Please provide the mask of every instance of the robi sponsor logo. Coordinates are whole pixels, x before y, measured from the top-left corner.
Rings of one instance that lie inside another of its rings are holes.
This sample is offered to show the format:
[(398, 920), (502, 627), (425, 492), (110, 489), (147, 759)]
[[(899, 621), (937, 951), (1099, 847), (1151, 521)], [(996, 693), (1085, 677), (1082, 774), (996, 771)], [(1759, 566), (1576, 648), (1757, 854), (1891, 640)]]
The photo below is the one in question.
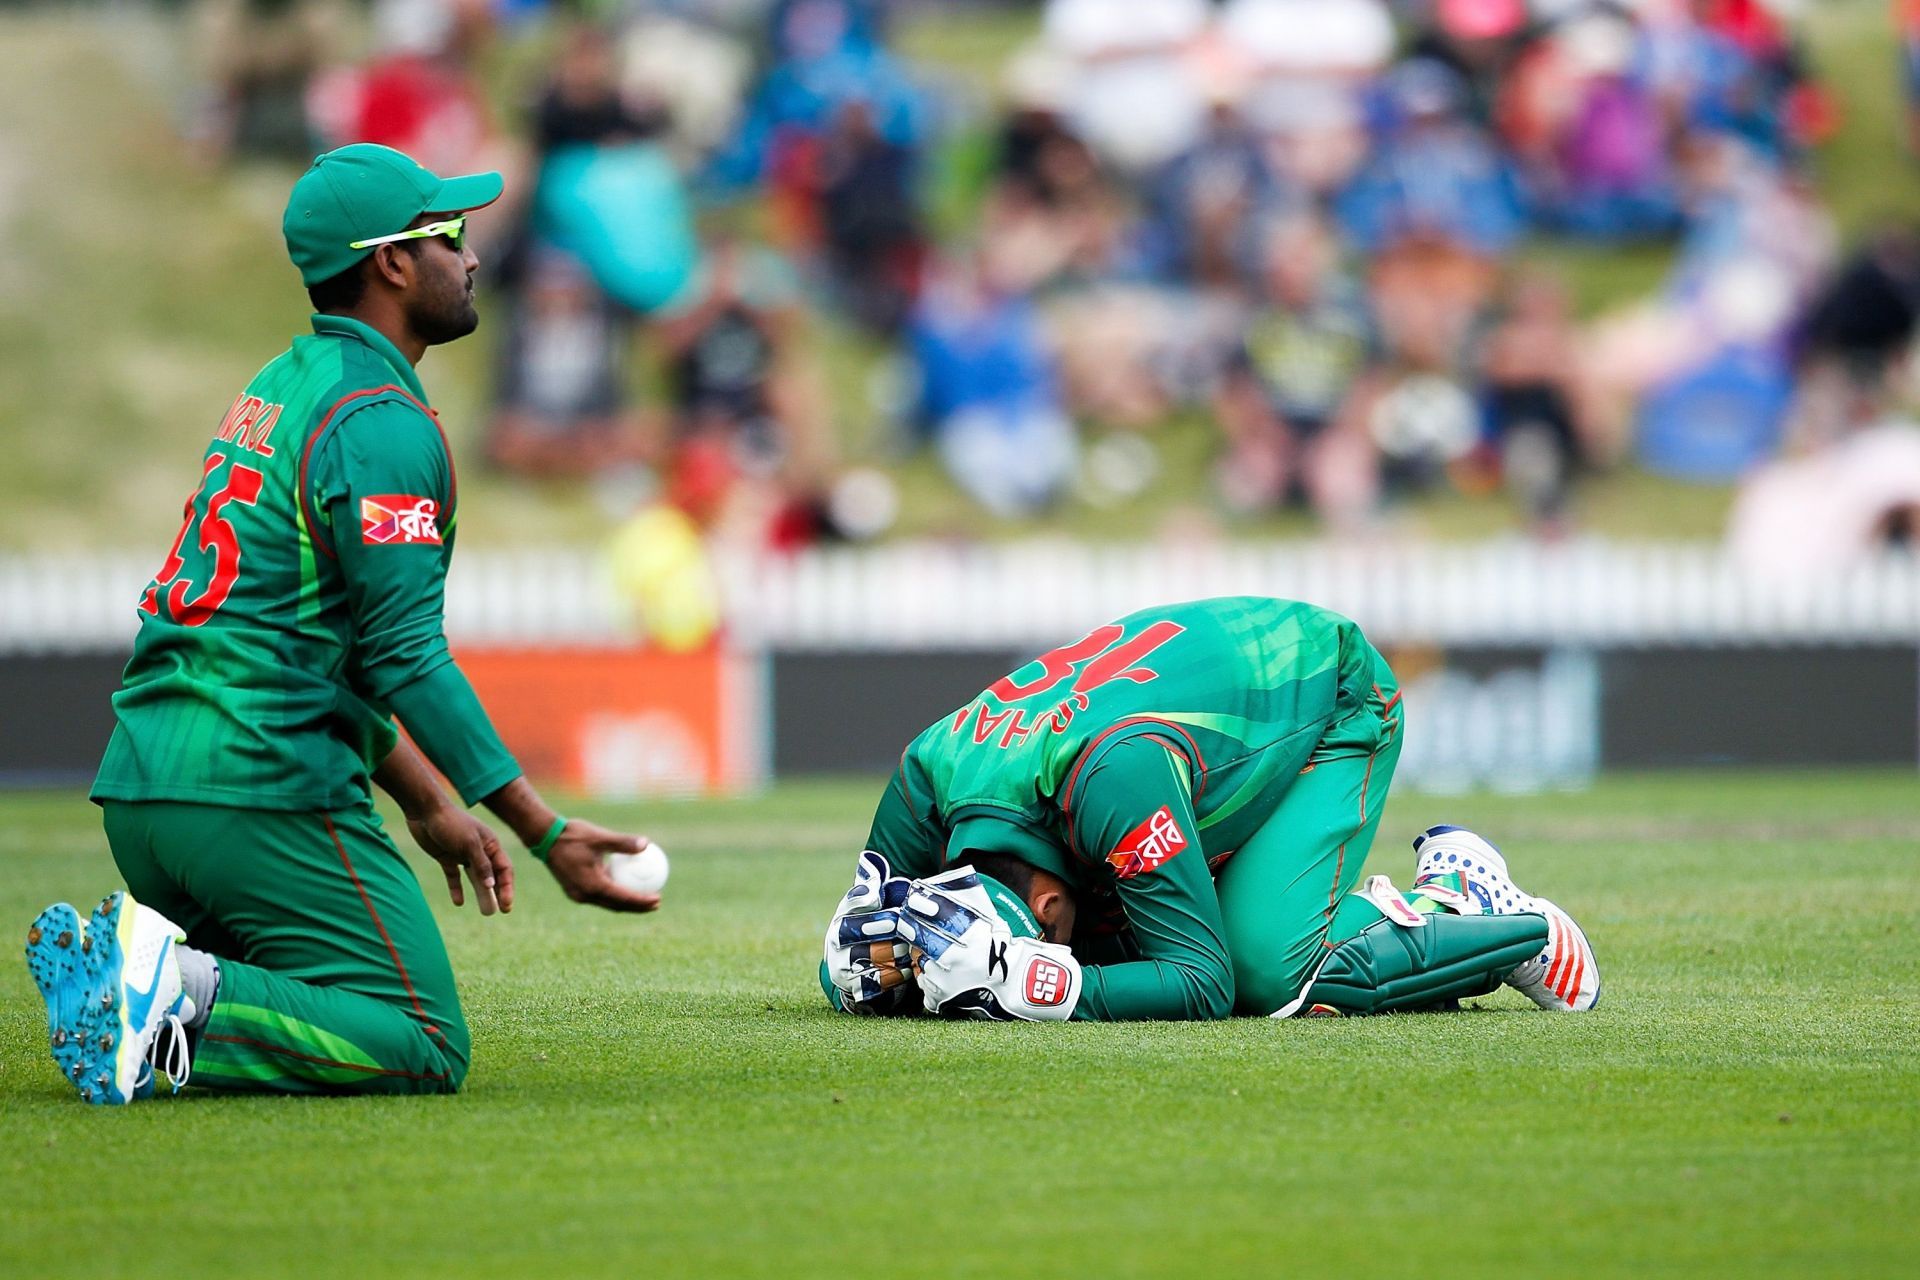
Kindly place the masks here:
[(1106, 858), (1118, 880), (1127, 880), (1156, 869), (1187, 845), (1188, 839), (1168, 806), (1163, 806), (1130, 832)]
[(362, 499), (361, 506), (363, 542), (370, 545), (408, 545), (417, 544), (440, 545), (442, 540), (437, 521), (438, 505), (434, 499), (409, 495), (372, 495)]
[(1036, 957), (1029, 963), (1025, 977), (1025, 995), (1028, 1003), (1037, 1007), (1054, 1007), (1064, 1003), (1070, 987), (1069, 976), (1064, 966), (1052, 960)]

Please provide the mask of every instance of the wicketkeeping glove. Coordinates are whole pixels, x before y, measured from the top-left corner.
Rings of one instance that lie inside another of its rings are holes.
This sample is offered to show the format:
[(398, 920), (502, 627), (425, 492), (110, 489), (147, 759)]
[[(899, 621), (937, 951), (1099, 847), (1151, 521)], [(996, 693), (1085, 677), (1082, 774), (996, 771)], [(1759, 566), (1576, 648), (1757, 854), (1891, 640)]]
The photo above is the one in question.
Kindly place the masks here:
[[(976, 874), (964, 867), (912, 883), (898, 914), (901, 936), (910, 943), (912, 960), (926, 1009), (944, 1017), (989, 1020), (1063, 1020), (1070, 1017), (1081, 991), (1081, 968), (1067, 947), (1029, 936), (1033, 926), (1022, 904), (1010, 904), (1004, 915)], [(1011, 915), (1019, 922), (1019, 933), (1004, 916)]]
[(826, 932), (824, 948), (827, 976), (838, 997), (836, 1004), (843, 1012), (884, 1016), (916, 1013), (920, 995), (910, 970), (908, 948), (899, 933), (899, 911), (909, 892), (909, 880), (894, 875), (883, 855), (864, 850), (859, 857), (854, 884), (843, 898)]

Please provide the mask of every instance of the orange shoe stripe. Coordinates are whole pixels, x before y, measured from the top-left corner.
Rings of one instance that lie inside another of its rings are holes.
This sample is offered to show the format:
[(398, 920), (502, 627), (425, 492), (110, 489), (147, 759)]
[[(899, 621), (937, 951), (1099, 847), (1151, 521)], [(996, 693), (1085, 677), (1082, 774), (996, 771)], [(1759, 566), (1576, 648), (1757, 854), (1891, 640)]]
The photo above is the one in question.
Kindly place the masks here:
[(1561, 975), (1567, 962), (1567, 957), (1563, 931), (1557, 917), (1548, 915), (1550, 930), (1549, 944), (1555, 954), (1545, 978), (1545, 983), (1551, 989), (1555, 987), (1557, 978)]
[(1562, 997), (1569, 1005), (1573, 1004), (1580, 990), (1580, 983), (1584, 976), (1585, 966), (1584, 948), (1576, 945), (1574, 949), (1574, 961), (1569, 970), (1561, 992)]

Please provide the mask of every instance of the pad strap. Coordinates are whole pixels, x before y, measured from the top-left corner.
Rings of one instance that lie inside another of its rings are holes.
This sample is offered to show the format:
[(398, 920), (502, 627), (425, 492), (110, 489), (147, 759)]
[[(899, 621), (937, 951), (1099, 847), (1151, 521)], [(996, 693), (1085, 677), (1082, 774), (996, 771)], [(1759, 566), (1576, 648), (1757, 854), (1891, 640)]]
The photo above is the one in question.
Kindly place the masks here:
[(1406, 928), (1424, 927), (1425, 918), (1392, 884), (1386, 875), (1375, 875), (1368, 878), (1359, 892), (1360, 896), (1372, 903), (1389, 921)]

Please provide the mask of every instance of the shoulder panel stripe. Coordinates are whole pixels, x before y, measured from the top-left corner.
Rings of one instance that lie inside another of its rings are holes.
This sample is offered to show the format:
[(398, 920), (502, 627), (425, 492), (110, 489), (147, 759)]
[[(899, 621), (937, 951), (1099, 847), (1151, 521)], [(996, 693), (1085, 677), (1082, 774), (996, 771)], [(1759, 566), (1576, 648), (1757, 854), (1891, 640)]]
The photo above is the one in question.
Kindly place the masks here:
[(1191, 755), (1156, 735), (1148, 735), (1169, 750), (1186, 758), (1188, 765), (1199, 773), (1194, 792), (1196, 799), (1205, 789), (1208, 767), (1195, 742), (1185, 729), (1174, 723), (1151, 716), (1137, 716), (1122, 720), (1102, 731), (1083, 748), (1069, 776), (1061, 797), (1062, 814), (1071, 814), (1073, 794), (1083, 770), (1105, 740), (1122, 729), (1144, 724), (1152, 724), (1170, 731), (1184, 741)]
[(903, 797), (907, 804), (910, 814), (916, 821), (920, 821), (921, 817), (914, 802), (911, 787), (907, 778), (906, 767), (908, 751), (912, 748), (910, 743), (909, 747), (902, 750), (899, 760), (897, 771)]
[(1151, 716), (1136, 716), (1115, 723), (1093, 738), (1082, 750), (1069, 775), (1059, 800), (1062, 816), (1070, 820), (1063, 824), (1071, 852), (1091, 865), (1092, 861), (1079, 847), (1071, 818), (1074, 793), (1082, 772), (1105, 740), (1123, 729), (1143, 724), (1151, 724), (1171, 731), (1184, 741), (1191, 754), (1160, 734), (1144, 734), (1140, 736), (1152, 741), (1174, 756), (1185, 761), (1198, 775), (1192, 794), (1197, 801), (1207, 782), (1208, 767), (1192, 737), (1179, 725)]
[(453, 478), (451, 453), (437, 417), (430, 408), (404, 388), (395, 383), (354, 391), (336, 401), (326, 412), (304, 446), (298, 475), (299, 495), (299, 509), (310, 531), (314, 545), (330, 559), (337, 559), (337, 555), (320, 534), (320, 525), (310, 503), (309, 470), (313, 451), (342, 409), (355, 402), (386, 394), (397, 394), (421, 410), (435, 426), (447, 451), (450, 480), (450, 508), (457, 493), (457, 482)]

